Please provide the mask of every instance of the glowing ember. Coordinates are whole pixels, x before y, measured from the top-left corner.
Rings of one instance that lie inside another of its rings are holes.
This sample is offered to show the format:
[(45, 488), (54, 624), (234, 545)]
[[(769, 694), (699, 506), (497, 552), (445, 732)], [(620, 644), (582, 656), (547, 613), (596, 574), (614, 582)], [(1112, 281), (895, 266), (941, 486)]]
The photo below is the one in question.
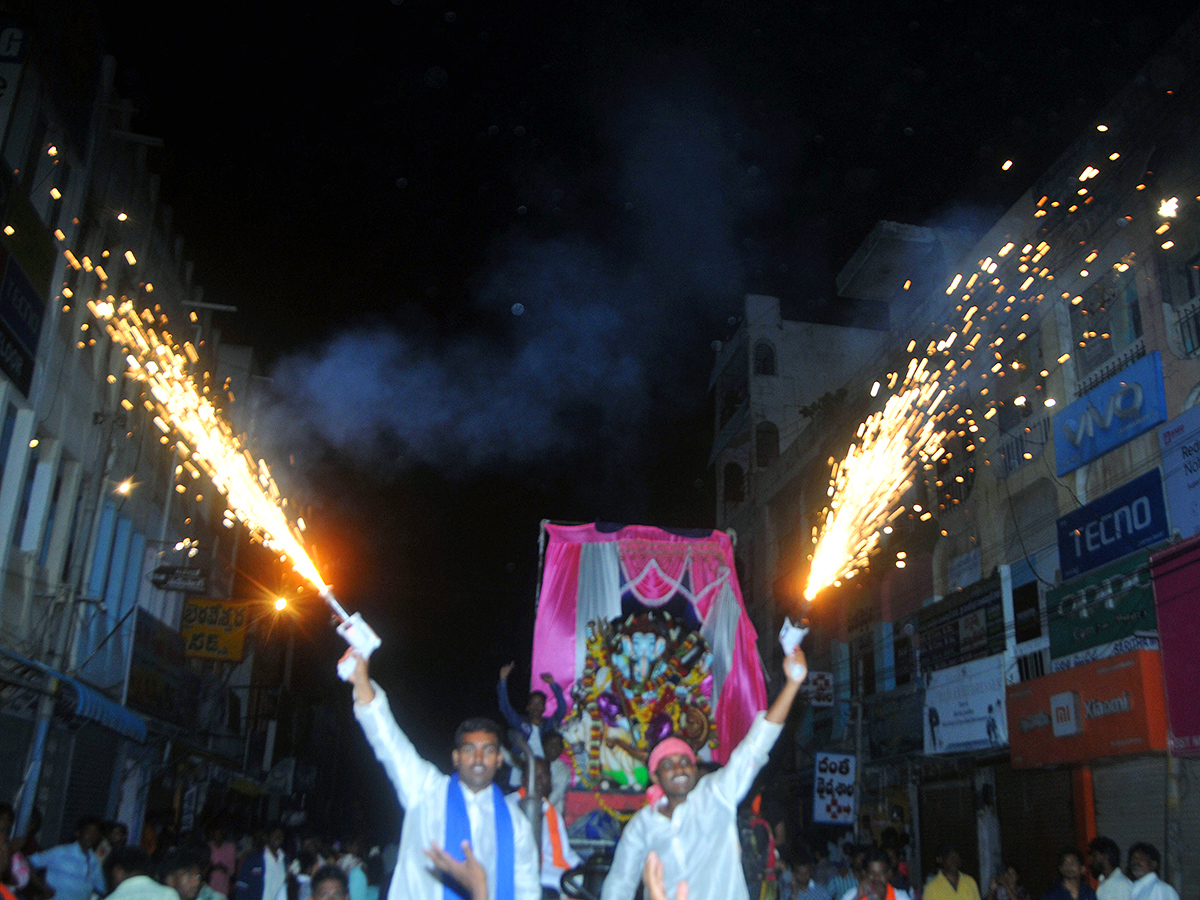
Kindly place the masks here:
[(155, 414), (154, 423), (163, 434), (164, 443), (172, 429), (176, 435), (175, 446), (184, 467), (201, 469), (224, 495), (231, 511), (264, 545), (285, 557), (296, 571), (323, 593), (329, 590), (303, 546), (299, 528), (291, 522), (284, 509), (286, 505), (264, 460), (255, 460), (191, 374), (191, 365), (199, 357), (189, 343), (179, 349), (169, 333), (154, 326), (166, 323), (148, 310), (139, 313), (131, 300), (122, 300), (119, 305), (111, 298), (87, 303), (90, 311), (104, 323), (113, 341), (125, 349), (129, 376), (146, 384), (147, 406)]

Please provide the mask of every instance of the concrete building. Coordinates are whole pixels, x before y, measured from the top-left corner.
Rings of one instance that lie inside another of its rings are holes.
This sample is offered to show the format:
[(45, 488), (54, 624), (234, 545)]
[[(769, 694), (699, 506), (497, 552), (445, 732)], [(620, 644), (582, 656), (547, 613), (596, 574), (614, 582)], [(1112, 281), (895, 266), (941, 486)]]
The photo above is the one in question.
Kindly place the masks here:
[[(968, 870), (986, 884), (1001, 858), (1015, 861), (1032, 893), (1048, 888), (1059, 847), (1106, 833), (1122, 846), (1146, 839), (1164, 852), (1164, 874), (1185, 895), (1200, 886), (1195, 823), (1200, 820), (1200, 766), (1186, 721), (1184, 669), (1160, 630), (1161, 588), (1150, 555), (1200, 532), (1188, 469), (1200, 428), (1194, 408), (1200, 395), (1200, 189), (1196, 97), (1200, 68), (1194, 19), (989, 232), (937, 273), (936, 284), (910, 285), (898, 302), (897, 283), (928, 269), (905, 228), (883, 223), (864, 243), (838, 278), (843, 294), (888, 301), (890, 331), (864, 341), (852, 331), (821, 333), (824, 354), (799, 346), (778, 369), (782, 383), (814, 385), (790, 406), (764, 390), (748, 361), (772, 307), (751, 297), (744, 324), (713, 370), (718, 417), (713, 457), (718, 477), (718, 524), (737, 530), (744, 582), (768, 667), (778, 651), (770, 645), (784, 613), (807, 613), (815, 627), (809, 643), (814, 669), (833, 675), (833, 706), (811, 710), (802, 726), (800, 758), (822, 748), (859, 755), (860, 828), (898, 827), (912, 835), (914, 870), (928, 876), (938, 844), (958, 842)], [(947, 452), (924, 468), (902, 502), (906, 512), (883, 533), (869, 569), (804, 605), (800, 595), (813, 533), (827, 499), (830, 458), (841, 459), (859, 424), (885, 397), (888, 376), (926, 353), (938, 367), (957, 366)], [(785, 435), (777, 458), (758, 453), (757, 426), (776, 415)], [(972, 316), (980, 339), (967, 350), (938, 346)], [(830, 398), (807, 416), (796, 412), (816, 395)], [(748, 398), (739, 406), (722, 402), (726, 390)], [(745, 481), (726, 475), (729, 466), (743, 467)]]

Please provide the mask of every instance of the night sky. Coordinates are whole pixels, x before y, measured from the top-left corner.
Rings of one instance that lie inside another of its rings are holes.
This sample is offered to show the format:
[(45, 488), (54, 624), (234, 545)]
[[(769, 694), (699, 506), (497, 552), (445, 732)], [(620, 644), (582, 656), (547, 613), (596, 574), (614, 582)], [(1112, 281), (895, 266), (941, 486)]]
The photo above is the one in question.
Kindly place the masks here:
[(745, 292), (778, 294), (788, 315), (836, 320), (833, 276), (878, 218), (984, 230), (1074, 138), (1194, 8), (1191, 3), (741, 2), (428, 3), (423, 0), (362, 0), (341, 4), (213, 3), (194, 8), (116, 1), (100, 4), (121, 92), (136, 103), (134, 129), (166, 140), (152, 159), (207, 300), (239, 307), (219, 320), (225, 340), (255, 345), (273, 382), (274, 408), (257, 438), (280, 478), (306, 505), (326, 578), (385, 638), (375, 667), (419, 745), (442, 760), (453, 724), (469, 712), (493, 712), (496, 668), (515, 657), (518, 685), (528, 676), (540, 518), (713, 525), (713, 476), (706, 467), (713, 422), (706, 390), (715, 341), (730, 336)]

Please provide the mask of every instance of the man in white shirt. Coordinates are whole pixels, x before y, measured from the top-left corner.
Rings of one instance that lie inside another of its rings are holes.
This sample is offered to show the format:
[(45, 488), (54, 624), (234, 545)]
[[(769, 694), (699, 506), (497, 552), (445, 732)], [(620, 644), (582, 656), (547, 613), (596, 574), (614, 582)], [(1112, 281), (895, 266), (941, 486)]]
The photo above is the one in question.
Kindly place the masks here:
[(804, 654), (798, 649), (784, 660), (785, 686), (764, 717), (761, 713), (722, 769), (697, 781), (695, 752), (679, 738), (666, 738), (651, 751), (649, 765), (653, 785), (648, 794), (650, 802), (631, 818), (619, 840), (610, 871), (604, 882), (600, 900), (632, 900), (649, 854), (653, 850), (662, 861), (666, 893), (675, 896), (679, 883), (686, 880), (690, 887), (690, 900), (750, 900), (741, 862), (741, 850), (737, 827), (737, 807), (766, 761), (808, 670)]
[(1098, 836), (1090, 842), (1088, 849), (1088, 867), (1098, 882), (1096, 893), (1098, 900), (1130, 900), (1132, 883), (1120, 867), (1120, 850), (1115, 841), (1105, 836)]
[(142, 848), (125, 846), (111, 851), (106, 860), (106, 870), (114, 887), (108, 897), (112, 900), (179, 900), (179, 896), (174, 889), (156, 881), (149, 876), (150, 866), (149, 858)]
[(1159, 879), (1157, 872), (1161, 862), (1159, 852), (1155, 846), (1142, 842), (1135, 844), (1129, 849), (1128, 866), (1132, 877), (1131, 900), (1179, 900), (1179, 895), (1171, 885)]
[(469, 895), (469, 891), (459, 891), (457, 882), (445, 882), (433, 871), (425, 852), (427, 848), (445, 847), (445, 852), (461, 858), (461, 841), (467, 840), (486, 873), (489, 900), (540, 900), (537, 841), (515, 797), (505, 798), (492, 781), (501, 763), (500, 727), (486, 719), (469, 719), (459, 727), (451, 756), (456, 773), (449, 777), (420, 756), (395, 721), (383, 690), (369, 678), (367, 661), (351, 649), (346, 654), (358, 661), (352, 677), (355, 716), (393, 785), (405, 814), (396, 867), (390, 882), (388, 900), (448, 900)]

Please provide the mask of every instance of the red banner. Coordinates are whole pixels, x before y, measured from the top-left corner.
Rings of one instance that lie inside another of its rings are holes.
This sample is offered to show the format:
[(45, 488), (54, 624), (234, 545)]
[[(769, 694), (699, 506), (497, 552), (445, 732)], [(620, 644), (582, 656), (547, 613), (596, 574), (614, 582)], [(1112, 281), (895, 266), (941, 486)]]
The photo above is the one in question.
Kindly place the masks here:
[(1174, 545), (1154, 554), (1150, 558), (1170, 727), (1170, 749), (1174, 756), (1200, 756), (1200, 662), (1197, 650), (1200, 645), (1200, 536)]

